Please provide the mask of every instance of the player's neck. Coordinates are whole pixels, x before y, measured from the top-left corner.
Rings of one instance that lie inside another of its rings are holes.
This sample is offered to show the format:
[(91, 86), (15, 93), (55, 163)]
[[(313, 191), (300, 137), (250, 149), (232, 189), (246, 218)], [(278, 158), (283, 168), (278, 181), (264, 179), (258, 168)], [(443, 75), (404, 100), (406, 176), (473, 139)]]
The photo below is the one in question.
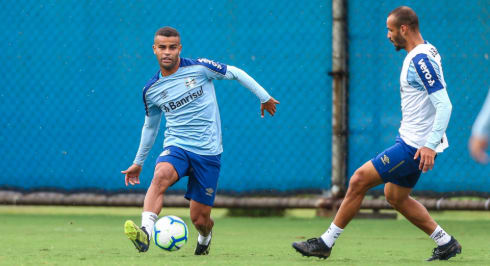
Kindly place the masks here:
[(407, 39), (407, 44), (405, 48), (406, 51), (409, 52), (414, 49), (414, 48), (420, 44), (421, 44), (425, 43), (424, 39), (423, 39), (421, 34), (418, 32), (416, 33), (414, 33), (412, 37), (411, 35), (411, 38)]
[(162, 67), (160, 67), (161, 75), (163, 76), (167, 76), (171, 75), (176, 72), (179, 68), (180, 64), (180, 57), (179, 57), (177, 62), (175, 66), (172, 69), (168, 70)]

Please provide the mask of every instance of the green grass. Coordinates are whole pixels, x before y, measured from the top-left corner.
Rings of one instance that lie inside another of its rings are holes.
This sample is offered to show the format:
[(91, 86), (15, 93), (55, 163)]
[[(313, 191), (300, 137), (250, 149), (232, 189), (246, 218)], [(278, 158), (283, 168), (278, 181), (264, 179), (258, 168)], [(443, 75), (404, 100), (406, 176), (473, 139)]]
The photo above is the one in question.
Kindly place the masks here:
[[(169, 253), (152, 246), (148, 253), (139, 254), (123, 233), (123, 224), (126, 219), (132, 219), (139, 224), (141, 208), (58, 207), (0, 206), (0, 265), (212, 265), (322, 265), (326, 264), (333, 265), (428, 265), (423, 260), (429, 256), (435, 244), (430, 238), (402, 218), (395, 220), (378, 220), (354, 219), (338, 240), (328, 261), (303, 257), (291, 248), (291, 242), (319, 235), (324, 232), (330, 223), (332, 218), (315, 217), (313, 210), (288, 210), (285, 217), (252, 218), (240, 217), (227, 217), (222, 209), (212, 210), (215, 223), (211, 252), (209, 256), (193, 256), (197, 234), (190, 221), (187, 209), (167, 208), (161, 213), (181, 216), (190, 228), (190, 241), (179, 251)], [(455, 235), (463, 247), (463, 253), (447, 262), (431, 262), (430, 265), (490, 265), (490, 212), (440, 212), (431, 214), (451, 234)]]

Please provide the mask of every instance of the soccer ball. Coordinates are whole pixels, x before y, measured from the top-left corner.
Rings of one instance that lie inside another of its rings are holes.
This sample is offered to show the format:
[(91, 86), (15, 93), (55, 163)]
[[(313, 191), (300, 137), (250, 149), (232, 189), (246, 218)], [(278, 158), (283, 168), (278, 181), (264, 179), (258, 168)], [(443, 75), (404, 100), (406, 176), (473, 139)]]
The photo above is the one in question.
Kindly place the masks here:
[(155, 223), (154, 228), (154, 233), (153, 237), (155, 245), (167, 251), (174, 251), (178, 250), (187, 242), (188, 236), (188, 230), (187, 226), (184, 221), (180, 218), (176, 216), (169, 215), (161, 218)]

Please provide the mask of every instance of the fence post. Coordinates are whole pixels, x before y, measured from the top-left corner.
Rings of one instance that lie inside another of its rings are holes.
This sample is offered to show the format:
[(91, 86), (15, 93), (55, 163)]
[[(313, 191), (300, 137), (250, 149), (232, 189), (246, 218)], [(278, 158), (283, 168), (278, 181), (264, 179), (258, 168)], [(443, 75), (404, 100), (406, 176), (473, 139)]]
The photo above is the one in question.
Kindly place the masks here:
[(332, 106), (332, 182), (332, 186), (330, 191), (333, 197), (342, 197), (345, 193), (346, 188), (347, 158), (347, 131), (348, 127), (347, 122), (347, 43), (346, 39), (347, 33), (347, 0), (332, 0), (332, 16), (333, 20), (332, 29), (332, 71), (328, 74), (333, 77)]

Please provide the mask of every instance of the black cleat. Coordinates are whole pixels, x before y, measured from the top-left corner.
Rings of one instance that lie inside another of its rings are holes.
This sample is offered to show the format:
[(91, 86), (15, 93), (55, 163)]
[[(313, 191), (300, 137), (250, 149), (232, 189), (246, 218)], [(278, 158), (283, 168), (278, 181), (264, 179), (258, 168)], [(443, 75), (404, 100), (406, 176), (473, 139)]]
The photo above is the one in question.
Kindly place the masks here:
[(428, 258), (427, 261), (440, 260), (447, 260), (451, 258), (452, 257), (456, 256), (456, 254), (460, 254), (462, 250), (462, 246), (460, 245), (456, 239), (451, 236), (451, 239), (447, 244), (434, 248), (432, 255), (432, 257)]
[(331, 248), (328, 247), (321, 238), (311, 238), (306, 241), (302, 242), (294, 242), (292, 245), (293, 248), (304, 256), (313, 256), (325, 259), (329, 257), (331, 252)]
[[(197, 243), (197, 244), (194, 255), (208, 255), (210, 250), (211, 240), (213, 239), (211, 239), (208, 244), (209, 245), (203, 245), (198, 242)], [(209, 233), (212, 234), (212, 233), (213, 232)]]

